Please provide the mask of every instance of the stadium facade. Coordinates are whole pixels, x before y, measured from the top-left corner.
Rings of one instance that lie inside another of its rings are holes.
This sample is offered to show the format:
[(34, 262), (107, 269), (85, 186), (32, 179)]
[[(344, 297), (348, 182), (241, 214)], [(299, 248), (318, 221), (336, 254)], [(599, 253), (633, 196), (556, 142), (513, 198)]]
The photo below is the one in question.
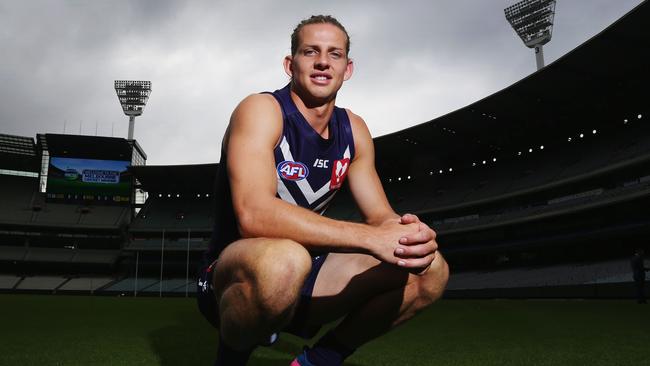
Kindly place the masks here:
[[(392, 205), (399, 212), (414, 212), (438, 232), (439, 243), (453, 270), (447, 297), (630, 297), (634, 295), (629, 259), (635, 247), (650, 248), (650, 127), (646, 88), (650, 80), (645, 51), (650, 48), (650, 32), (644, 22), (650, 17), (647, 0), (590, 40), (549, 65), (513, 85), (468, 106), (428, 122), (375, 139), (378, 170)], [(213, 215), (211, 199), (218, 164), (170, 166), (145, 166), (146, 154), (134, 139), (47, 134), (30, 137), (0, 135), (0, 201), (0, 291), (21, 291), (185, 296), (194, 291), (193, 272), (211, 234)], [(342, 191), (326, 215), (340, 219), (361, 220), (357, 208), (349, 204), (349, 191)]]

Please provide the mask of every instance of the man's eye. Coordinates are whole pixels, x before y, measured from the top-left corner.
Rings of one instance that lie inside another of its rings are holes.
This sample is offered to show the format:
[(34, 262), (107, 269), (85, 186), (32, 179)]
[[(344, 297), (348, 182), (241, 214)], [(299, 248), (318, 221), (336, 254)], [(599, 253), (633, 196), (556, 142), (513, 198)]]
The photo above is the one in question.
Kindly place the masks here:
[(333, 52), (332, 54), (331, 52), (332, 57), (337, 59), (342, 57), (342, 54), (337, 52)]
[(312, 55), (316, 53), (316, 51), (312, 49), (308, 49), (304, 51), (304, 54), (307, 55)]

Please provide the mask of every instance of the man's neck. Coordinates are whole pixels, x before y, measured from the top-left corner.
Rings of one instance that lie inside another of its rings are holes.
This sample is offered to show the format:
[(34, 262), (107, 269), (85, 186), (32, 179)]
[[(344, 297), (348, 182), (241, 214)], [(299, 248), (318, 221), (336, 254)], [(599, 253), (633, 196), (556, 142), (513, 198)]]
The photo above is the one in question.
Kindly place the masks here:
[(316, 132), (324, 138), (328, 138), (329, 134), (328, 126), (335, 106), (335, 98), (329, 101), (323, 102), (313, 102), (304, 100), (293, 90), (291, 90), (291, 97), (297, 108)]

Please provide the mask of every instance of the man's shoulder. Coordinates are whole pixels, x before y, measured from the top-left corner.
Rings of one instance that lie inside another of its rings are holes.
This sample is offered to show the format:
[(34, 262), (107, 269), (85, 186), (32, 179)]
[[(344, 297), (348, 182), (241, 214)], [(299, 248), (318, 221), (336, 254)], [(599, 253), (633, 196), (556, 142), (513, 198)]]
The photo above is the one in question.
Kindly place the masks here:
[(237, 110), (246, 109), (273, 109), (279, 111), (280, 109), (279, 104), (273, 95), (268, 93), (258, 93), (254, 94), (251, 94), (244, 98), (238, 105)]
[(371, 138), (369, 130), (366, 123), (362, 117), (356, 114), (346, 107), (345, 110), (348, 116), (353, 133), (356, 137), (360, 137)]
[(262, 121), (266, 120), (277, 121), (282, 119), (281, 107), (272, 95), (268, 94), (251, 94), (243, 99), (234, 110), (231, 119), (231, 124), (250, 123), (258, 124)]

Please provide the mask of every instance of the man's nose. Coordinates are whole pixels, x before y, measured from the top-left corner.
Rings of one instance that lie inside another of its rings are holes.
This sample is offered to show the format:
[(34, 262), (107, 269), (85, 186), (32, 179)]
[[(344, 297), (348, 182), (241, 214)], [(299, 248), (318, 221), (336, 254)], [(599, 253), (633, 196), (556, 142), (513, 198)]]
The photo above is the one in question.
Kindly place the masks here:
[(315, 65), (318, 69), (325, 69), (329, 67), (329, 61), (326, 54), (321, 54), (317, 59)]

